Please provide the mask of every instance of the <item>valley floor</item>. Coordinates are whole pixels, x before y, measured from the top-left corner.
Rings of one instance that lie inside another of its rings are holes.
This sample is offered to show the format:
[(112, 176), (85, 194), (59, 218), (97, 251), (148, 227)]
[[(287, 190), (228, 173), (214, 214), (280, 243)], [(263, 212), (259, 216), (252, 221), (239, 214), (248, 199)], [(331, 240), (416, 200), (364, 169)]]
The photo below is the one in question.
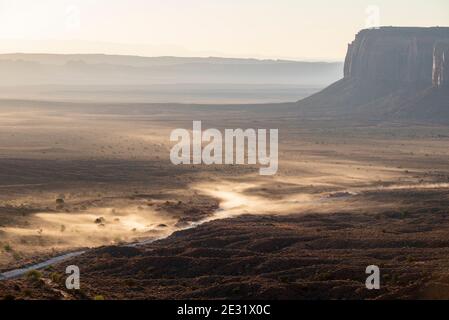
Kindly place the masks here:
[[(277, 299), (448, 298), (449, 202), (449, 127), (429, 125), (311, 120), (306, 121), (293, 113), (291, 104), (255, 106), (111, 105), (65, 104), (34, 102), (3, 102), (0, 108), (0, 271), (6, 271), (35, 263), (66, 252), (83, 249), (87, 253), (18, 279), (0, 281), (0, 296), (7, 298), (42, 299), (90, 299), (100, 295), (108, 299), (235, 298)], [(193, 120), (202, 120), (204, 128), (276, 128), (280, 130), (279, 173), (271, 177), (258, 176), (258, 166), (193, 165), (173, 166), (169, 159), (171, 130), (175, 128), (191, 128)], [(81, 270), (81, 291), (73, 292), (64, 289), (64, 267), (75, 263)], [(365, 289), (365, 267), (377, 264), (381, 270), (381, 291)], [(134, 247), (126, 245), (148, 239), (157, 241)]]

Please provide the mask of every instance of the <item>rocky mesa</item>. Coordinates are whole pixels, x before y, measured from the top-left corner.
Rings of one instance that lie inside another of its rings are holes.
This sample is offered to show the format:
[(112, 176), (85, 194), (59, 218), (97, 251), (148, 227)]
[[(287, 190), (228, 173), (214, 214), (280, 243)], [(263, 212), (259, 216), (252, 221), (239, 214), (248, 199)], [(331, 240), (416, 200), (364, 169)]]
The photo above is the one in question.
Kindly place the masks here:
[(381, 81), (392, 82), (397, 85), (410, 84), (418, 84), (424, 86), (438, 86), (449, 83), (449, 79), (443, 79), (442, 75), (449, 61), (445, 61), (445, 53), (447, 56), (447, 46), (449, 39), (449, 28), (403, 28), (387, 27), (385, 28), (363, 30), (357, 34), (355, 40), (349, 45), (345, 61), (344, 72), (345, 78), (356, 78), (363, 81)]
[(377, 29), (366, 29), (359, 32), (353, 42), (349, 44), (344, 65), (344, 78), (318, 93), (299, 102), (300, 111), (303, 116), (310, 117), (351, 117), (371, 119), (389, 119), (396, 120), (401, 119), (449, 121), (449, 28), (443, 27), (420, 28), (416, 27), (384, 27)]

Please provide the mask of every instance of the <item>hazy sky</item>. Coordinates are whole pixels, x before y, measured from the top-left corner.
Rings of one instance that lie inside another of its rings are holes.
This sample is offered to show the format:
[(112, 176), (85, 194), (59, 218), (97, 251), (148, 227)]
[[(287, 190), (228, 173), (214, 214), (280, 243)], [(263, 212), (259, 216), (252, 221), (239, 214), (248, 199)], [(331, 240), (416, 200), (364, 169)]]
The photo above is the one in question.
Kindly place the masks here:
[(353, 39), (356, 32), (378, 21), (381, 25), (410, 26), (449, 26), (449, 0), (309, 0), (132, 0), (0, 0), (0, 52), (107, 53), (147, 55), (217, 56), (308, 59), (313, 60), (343, 60), (348, 43)]

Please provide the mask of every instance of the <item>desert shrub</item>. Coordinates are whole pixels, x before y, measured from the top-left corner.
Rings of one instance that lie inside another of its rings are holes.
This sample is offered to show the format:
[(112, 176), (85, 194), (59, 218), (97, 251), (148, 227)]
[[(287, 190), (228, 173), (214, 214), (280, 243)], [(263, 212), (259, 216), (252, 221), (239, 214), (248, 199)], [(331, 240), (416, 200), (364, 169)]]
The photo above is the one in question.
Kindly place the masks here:
[(42, 277), (42, 273), (40, 271), (36, 270), (31, 270), (26, 273), (26, 278), (33, 281), (37, 281), (41, 279)]
[(62, 277), (62, 275), (56, 272), (52, 272), (50, 275), (50, 279), (54, 282), (57, 283), (61, 281)]
[(100, 218), (96, 218), (94, 221), (94, 223), (99, 224), (104, 224), (106, 221), (107, 220), (103, 217), (98, 217)]
[(65, 195), (61, 194), (56, 198), (56, 204), (61, 205), (65, 203)]
[(45, 271), (53, 271), (54, 269), (53, 265), (48, 265), (45, 269)]
[(237, 287), (233, 287), (231, 290), (233, 294), (237, 294), (241, 292), (241, 289), (238, 285)]

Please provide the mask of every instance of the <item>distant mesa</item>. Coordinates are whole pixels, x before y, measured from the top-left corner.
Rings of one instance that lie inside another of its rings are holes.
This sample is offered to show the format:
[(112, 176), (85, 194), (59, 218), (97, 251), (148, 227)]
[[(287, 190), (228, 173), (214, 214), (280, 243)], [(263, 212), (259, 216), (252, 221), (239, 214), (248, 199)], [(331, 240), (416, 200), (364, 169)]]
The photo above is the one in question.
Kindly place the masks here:
[(377, 29), (368, 29), (360, 31), (353, 42), (349, 44), (344, 66), (344, 78), (328, 87), (322, 91), (299, 102), (300, 111), (303, 116), (310, 117), (353, 117), (371, 119), (383, 119), (432, 120), (449, 122), (449, 28), (445, 27), (417, 28), (413, 27), (384, 27)]
[[(356, 35), (356, 39), (349, 45), (345, 61), (344, 70), (344, 78), (354, 78), (371, 81), (385, 81), (397, 84), (404, 84), (413, 83), (425, 86), (441, 86), (434, 79), (436, 74), (442, 75), (443, 69), (449, 67), (449, 57), (445, 62), (444, 55), (448, 55), (449, 28), (399, 28), (389, 27), (375, 30), (363, 30)], [(449, 79), (446, 79), (446, 85), (449, 85)]]

